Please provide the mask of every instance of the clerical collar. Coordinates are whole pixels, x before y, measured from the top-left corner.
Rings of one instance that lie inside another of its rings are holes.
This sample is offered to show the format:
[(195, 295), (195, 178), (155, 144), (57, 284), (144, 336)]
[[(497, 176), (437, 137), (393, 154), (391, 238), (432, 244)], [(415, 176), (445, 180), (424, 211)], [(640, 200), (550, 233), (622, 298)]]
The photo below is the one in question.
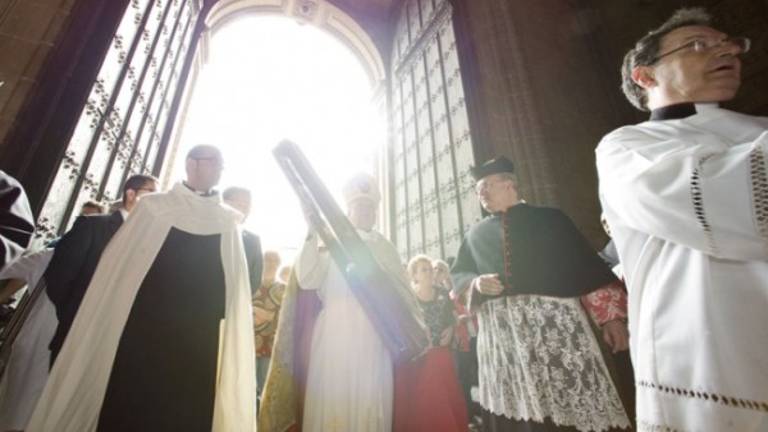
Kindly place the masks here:
[(653, 110), (651, 113), (650, 120), (652, 121), (671, 120), (682, 119), (696, 114), (696, 106), (692, 103), (681, 103), (658, 108)]
[(674, 120), (684, 119), (708, 109), (717, 108), (719, 104), (713, 103), (704, 103), (700, 104), (688, 103), (681, 103), (658, 108), (653, 110), (649, 120), (653, 121)]
[(517, 203), (503, 211), (496, 212), (491, 215), (497, 216), (501, 216), (510, 212), (517, 208), (521, 208), (526, 205), (527, 205), (527, 203), (525, 199), (520, 199)]
[(209, 197), (217, 195), (219, 193), (214, 189), (212, 189), (208, 191), (202, 192), (204, 191), (199, 191), (195, 189), (189, 185), (184, 181), (182, 181), (182, 184), (188, 189), (198, 195), (204, 197)]

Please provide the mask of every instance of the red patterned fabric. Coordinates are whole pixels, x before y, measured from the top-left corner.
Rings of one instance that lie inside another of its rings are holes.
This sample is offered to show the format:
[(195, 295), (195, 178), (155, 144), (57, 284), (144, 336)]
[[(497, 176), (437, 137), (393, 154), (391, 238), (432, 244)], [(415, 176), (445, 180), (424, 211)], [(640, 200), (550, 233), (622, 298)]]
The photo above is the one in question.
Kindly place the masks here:
[(593, 320), (600, 326), (612, 320), (627, 318), (627, 294), (623, 283), (619, 282), (615, 282), (598, 289), (589, 294), (581, 297), (582, 304), (588, 312)]
[(468, 428), (468, 417), (465, 403), (456, 374), (451, 350), (446, 347), (436, 347), (430, 349), (425, 355), (413, 361), (400, 364), (395, 369), (395, 379), (393, 413), (393, 432), (425, 432), (429, 431), (452, 432), (466, 432)]

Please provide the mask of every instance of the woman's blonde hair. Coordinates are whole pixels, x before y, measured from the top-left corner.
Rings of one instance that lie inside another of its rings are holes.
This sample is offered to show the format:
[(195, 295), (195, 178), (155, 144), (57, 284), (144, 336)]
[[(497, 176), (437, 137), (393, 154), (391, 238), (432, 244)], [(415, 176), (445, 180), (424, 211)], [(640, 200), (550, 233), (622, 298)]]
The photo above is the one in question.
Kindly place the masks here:
[(426, 262), (432, 269), (432, 259), (425, 255), (421, 254), (413, 257), (409, 262), (407, 266), (407, 271), (410, 278), (412, 279), (416, 271), (416, 267), (419, 262)]

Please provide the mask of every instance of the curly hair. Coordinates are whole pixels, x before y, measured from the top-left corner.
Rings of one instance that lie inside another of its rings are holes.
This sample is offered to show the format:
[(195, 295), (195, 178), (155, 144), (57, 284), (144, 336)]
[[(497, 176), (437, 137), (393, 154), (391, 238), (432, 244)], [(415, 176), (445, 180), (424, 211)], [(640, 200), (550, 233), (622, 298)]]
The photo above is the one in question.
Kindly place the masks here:
[(432, 268), (432, 259), (425, 255), (421, 254), (415, 256), (408, 262), (407, 267), (407, 271), (410, 278), (412, 279), (416, 272), (416, 268), (419, 262), (424, 262), (428, 263), (429, 267)]

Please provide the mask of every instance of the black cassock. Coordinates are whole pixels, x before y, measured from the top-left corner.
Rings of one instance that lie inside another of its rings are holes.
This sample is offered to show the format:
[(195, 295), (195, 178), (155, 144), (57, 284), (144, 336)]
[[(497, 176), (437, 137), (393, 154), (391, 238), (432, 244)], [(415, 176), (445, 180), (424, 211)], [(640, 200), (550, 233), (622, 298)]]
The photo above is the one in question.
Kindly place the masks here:
[[(99, 419), (99, 432), (137, 431), (211, 431), (219, 339), (219, 321), (224, 318), (225, 285), (222, 265), (210, 265), (221, 262), (220, 235), (198, 236), (172, 228), (138, 292), (119, 344)], [(182, 273), (167, 270), (180, 268), (188, 270)]]
[[(552, 208), (536, 207), (521, 203), (510, 208), (507, 212), (490, 216), (471, 227), (462, 243), (451, 271), (456, 291), (465, 289), (474, 277), (484, 274), (498, 274), (505, 288), (501, 295), (533, 294), (558, 297), (576, 297), (584, 295), (601, 287), (619, 281), (616, 277), (570, 220), (562, 211)], [(473, 296), (473, 307), (492, 297), (474, 292)]]

